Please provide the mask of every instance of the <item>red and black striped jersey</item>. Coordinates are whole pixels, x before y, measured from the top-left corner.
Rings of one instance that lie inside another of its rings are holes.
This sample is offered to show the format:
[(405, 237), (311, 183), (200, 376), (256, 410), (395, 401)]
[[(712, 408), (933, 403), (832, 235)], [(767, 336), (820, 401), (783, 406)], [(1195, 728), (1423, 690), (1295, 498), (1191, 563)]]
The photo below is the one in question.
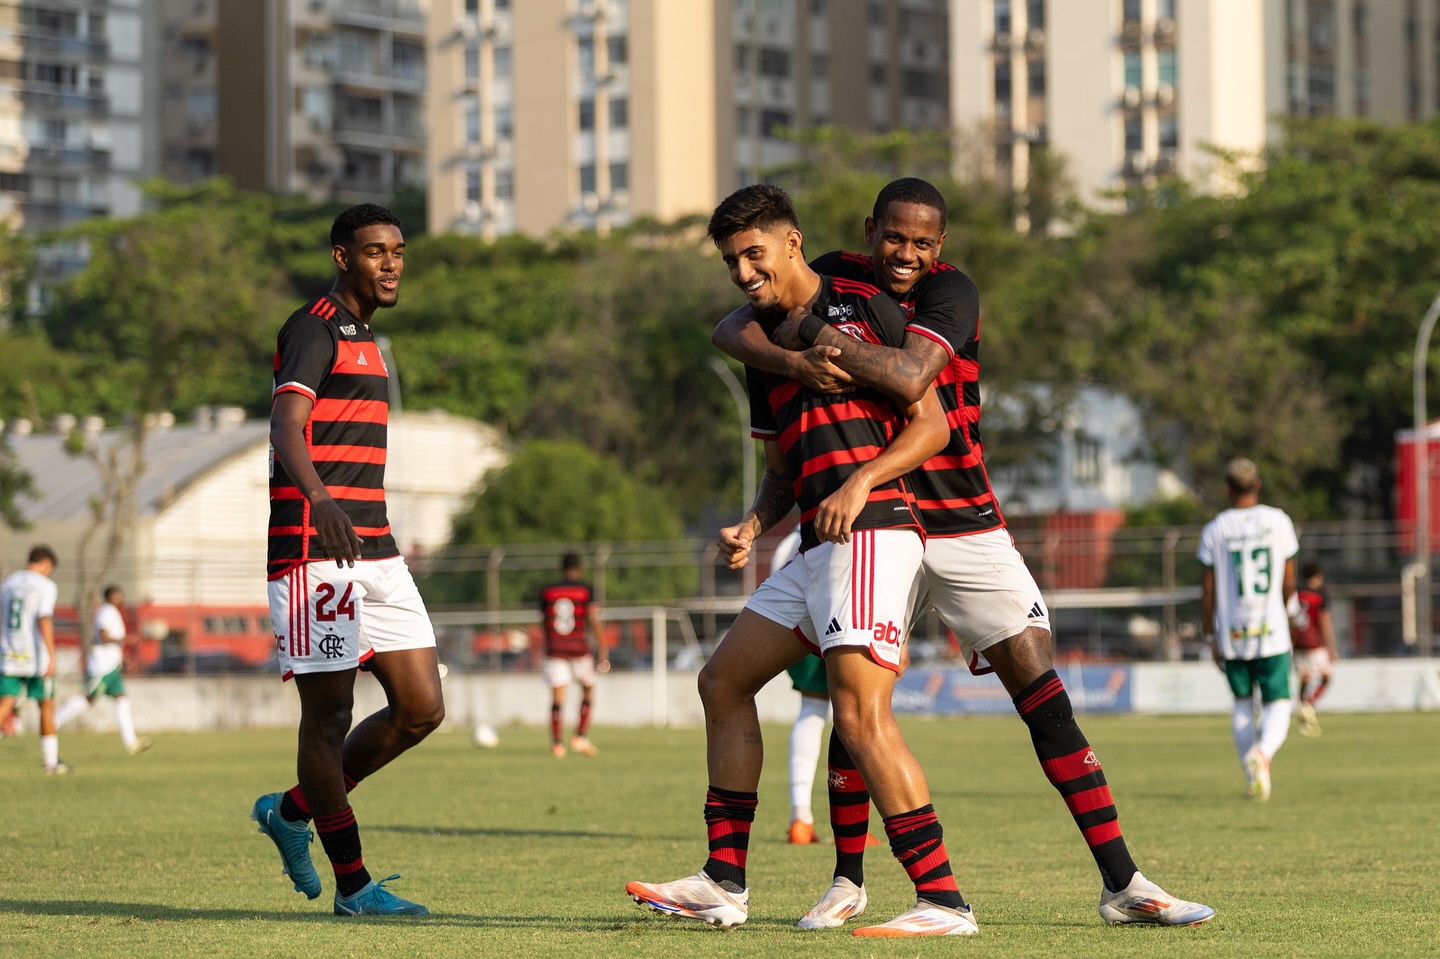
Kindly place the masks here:
[[(278, 333), (272, 398), (286, 392), (299, 392), (315, 402), (305, 429), (306, 445), (320, 479), (349, 518), (362, 542), (361, 559), (385, 559), (399, 554), (387, 517), (383, 486), (387, 449), (388, 373), (370, 328), (333, 299), (324, 296), (305, 305), (291, 315)], [(311, 543), (315, 531), (310, 524), (310, 506), (273, 450), (271, 454), (268, 578), (276, 580), (298, 565), (312, 560)]]
[(578, 658), (591, 653), (588, 637), (590, 608), (593, 601), (593, 592), (589, 584), (575, 580), (564, 580), (541, 589), (540, 600), (544, 634), (544, 656), (556, 658)]
[(1316, 587), (1301, 585), (1297, 591), (1297, 598), (1301, 608), (1301, 615), (1291, 620), (1291, 633), (1293, 648), (1304, 650), (1325, 648), (1325, 643), (1320, 624), (1321, 614), (1328, 609), (1327, 593), (1324, 586)]
[[(905, 416), (889, 397), (868, 386), (843, 394), (820, 394), (789, 378), (746, 367), (753, 437), (778, 441), (793, 475), (794, 492), (801, 511), (801, 551), (818, 544), (812, 521), (821, 502), (836, 491), (859, 466), (875, 458), (905, 426)], [(839, 330), (862, 341), (889, 346), (902, 345), (906, 318), (896, 303), (871, 284), (821, 275), (821, 288), (811, 311)], [(852, 529), (920, 528), (911, 489), (903, 477), (873, 488)], [(761, 316), (761, 321), (769, 333), (784, 317)]]
[[(937, 260), (900, 303), (908, 320), (907, 332), (930, 339), (944, 347), (951, 359), (938, 375), (934, 384), (952, 432), (948, 445), (909, 477), (916, 496), (919, 512), (928, 536), (964, 535), (1004, 527), (1004, 520), (984, 466), (980, 422), (981, 405), (978, 350), (980, 330), (979, 293), (973, 281), (956, 267)], [(810, 264), (817, 272), (867, 282), (875, 282), (871, 256), (839, 251), (823, 255)]]

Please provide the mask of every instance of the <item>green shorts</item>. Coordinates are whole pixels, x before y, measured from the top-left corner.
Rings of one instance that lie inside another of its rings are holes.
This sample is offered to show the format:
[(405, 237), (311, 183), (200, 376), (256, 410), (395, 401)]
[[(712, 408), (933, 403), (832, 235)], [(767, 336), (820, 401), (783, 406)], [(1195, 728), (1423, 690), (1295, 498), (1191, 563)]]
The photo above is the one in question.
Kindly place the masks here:
[(117, 669), (98, 677), (86, 677), (85, 689), (87, 697), (92, 698), (103, 695), (114, 697), (126, 696), (126, 692), (120, 669)]
[(828, 679), (824, 662), (818, 655), (810, 654), (787, 670), (795, 689), (803, 693), (815, 693), (828, 696)]
[(28, 698), (39, 702), (52, 701), (55, 697), (55, 683), (54, 678), (2, 676), (0, 680), (0, 698)]
[(1291, 698), (1290, 679), (1291, 653), (1286, 653), (1254, 660), (1224, 660), (1224, 669), (1231, 690), (1237, 700), (1252, 698), (1255, 687), (1259, 688), (1262, 704)]

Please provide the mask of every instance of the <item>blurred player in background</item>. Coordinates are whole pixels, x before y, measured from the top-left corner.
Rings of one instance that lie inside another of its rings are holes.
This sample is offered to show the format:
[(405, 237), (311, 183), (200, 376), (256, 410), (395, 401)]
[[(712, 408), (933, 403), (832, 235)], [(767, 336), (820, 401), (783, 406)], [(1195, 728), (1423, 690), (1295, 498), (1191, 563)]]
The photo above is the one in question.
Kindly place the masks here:
[(46, 774), (61, 775), (72, 773), (72, 767), (58, 758), (58, 740), (54, 698), (56, 661), (53, 619), (58, 589), (51, 578), (57, 563), (56, 555), (48, 546), (36, 545), (30, 550), (26, 568), (12, 573), (0, 583), (0, 682), (0, 726), (11, 718), (21, 697), (37, 701), (40, 715), (40, 741), (43, 767)]
[(1325, 575), (1319, 564), (1312, 560), (1301, 565), (1301, 582), (1296, 594), (1298, 609), (1291, 619), (1291, 630), (1294, 653), (1294, 664), (1300, 686), (1300, 703), (1298, 707), (1299, 731), (1302, 735), (1313, 737), (1321, 735), (1321, 730), (1314, 706), (1326, 690), (1330, 681), (1333, 664), (1339, 659), (1325, 585)]
[[(270, 432), (272, 447), (268, 573), (271, 616), (283, 678), (295, 680), (301, 708), (296, 787), (257, 798), (251, 816), (275, 843), (296, 890), (317, 899), (322, 888), (309, 854), (311, 818), (335, 874), (335, 915), (428, 915), (427, 908), (394, 895), (384, 885), (397, 875), (375, 882), (364, 865), (359, 829), (347, 795), (360, 782), (421, 741), (443, 721), (444, 707), (434, 632), (422, 599), (389, 527), (383, 485), (387, 452), (388, 372), (369, 325), (375, 311), (396, 304), (406, 245), (397, 219), (384, 207), (364, 203), (341, 212), (331, 227), (331, 255), (337, 269), (332, 291), (295, 311), (278, 333)], [(382, 685), (388, 705), (352, 727), (355, 675), (363, 662)]]
[[(743, 314), (733, 313), (715, 328), (714, 345), (748, 365), (793, 378), (820, 392), (848, 389), (852, 382), (864, 383), (901, 402), (910, 402), (934, 385), (951, 427), (948, 446), (909, 476), (927, 537), (923, 564), (928, 601), (957, 637), (973, 672), (996, 672), (1026, 727), (1045, 776), (1064, 800), (1103, 878), (1099, 914), (1109, 924), (1197, 925), (1214, 917), (1210, 907), (1172, 897), (1140, 873), (1128, 850), (1102, 767), (1076, 720), (1068, 693), (1054, 668), (1048, 612), (1038, 588), (1008, 532), (983, 461), (979, 375), (980, 299), (972, 279), (939, 258), (946, 236), (947, 212), (943, 194), (925, 179), (900, 178), (882, 188), (864, 225), (869, 254), (834, 251), (812, 261), (818, 272), (878, 286), (902, 307), (909, 322), (902, 344), (896, 346), (853, 340), (813, 315), (792, 315), (770, 332)], [(863, 900), (863, 829), (843, 839), (837, 830), (837, 864), (833, 886), (799, 922), (804, 929), (841, 924)], [(831, 752), (832, 816), (837, 799), (836, 782), (859, 795), (866, 787), (842, 747)]]
[(602, 672), (608, 670), (600, 618), (601, 608), (594, 598), (593, 587), (583, 580), (583, 563), (577, 553), (567, 553), (562, 559), (562, 580), (540, 590), (540, 604), (544, 636), (542, 675), (552, 693), (551, 715), (552, 755), (558, 759), (567, 754), (563, 740), (563, 708), (570, 683), (574, 681), (582, 687), (582, 697), (576, 730), (570, 741), (570, 748), (581, 755), (593, 757), (598, 751), (588, 738), (597, 668)]
[(131, 705), (122, 676), (122, 672), (127, 644), (127, 631), (121, 608), (125, 596), (119, 586), (109, 585), (103, 590), (103, 602), (96, 610), (90, 648), (85, 667), (85, 695), (72, 697), (57, 711), (56, 726), (60, 728), (83, 713), (102, 695), (112, 698), (116, 722), (124, 748), (132, 756), (149, 748), (154, 743), (147, 737), (138, 737), (135, 730)]
[[(1296, 592), (1295, 559), (1299, 545), (1291, 519), (1282, 510), (1259, 503), (1261, 482), (1257, 466), (1247, 458), (1235, 458), (1228, 463), (1224, 478), (1230, 505), (1203, 528), (1197, 557), (1205, 569), (1202, 581), (1202, 628), (1211, 635), (1212, 655), (1225, 674), (1235, 699), (1231, 729), (1247, 782), (1247, 794), (1254, 800), (1267, 801), (1271, 794), (1271, 762), (1288, 735), (1291, 713), (1291, 639), (1287, 606)], [(1260, 722), (1255, 719), (1255, 694), (1260, 700)]]
[[(788, 843), (795, 845), (807, 845), (819, 842), (815, 834), (812, 804), (813, 788), (824, 730), (829, 714), (829, 699), (823, 659), (812, 654), (786, 669), (793, 687), (800, 696), (799, 710), (791, 729), (789, 741), (789, 774), (791, 805), (791, 820), (788, 832)], [(771, 557), (770, 568), (772, 574), (785, 566), (797, 553), (801, 538), (798, 526), (779, 541)]]

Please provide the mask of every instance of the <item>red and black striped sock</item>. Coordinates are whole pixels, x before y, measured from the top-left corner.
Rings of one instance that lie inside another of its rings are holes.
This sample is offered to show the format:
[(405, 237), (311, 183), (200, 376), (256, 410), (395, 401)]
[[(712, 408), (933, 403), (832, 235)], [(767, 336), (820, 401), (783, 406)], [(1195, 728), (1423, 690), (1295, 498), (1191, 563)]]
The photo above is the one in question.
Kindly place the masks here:
[(551, 722), (552, 744), (560, 744), (562, 741), (562, 710), (559, 704), (552, 703), (551, 714)]
[(709, 855), (704, 867), (705, 873), (717, 883), (731, 882), (739, 889), (746, 888), (745, 874), (748, 852), (748, 842), (758, 800), (757, 793), (731, 791), (712, 786), (707, 791), (704, 813), (708, 833)]
[[(280, 815), (284, 820), (295, 822), (311, 820), (311, 815), (308, 803), (303, 794), (301, 788), (298, 784), (286, 792), (281, 802)], [(358, 785), (360, 780), (353, 778), (350, 774), (342, 772), (347, 796)]]
[(870, 808), (870, 797), (864, 780), (832, 726), (829, 743), (827, 787), (830, 819), (836, 850), (835, 878), (845, 877), (859, 887), (864, 884), (864, 867), (863, 860), (867, 839)]
[(372, 880), (364, 866), (358, 826), (351, 807), (347, 806), (341, 811), (331, 815), (315, 816), (315, 827), (335, 874), (338, 894), (345, 897), (352, 896)]
[(958, 889), (943, 841), (943, 831), (931, 803), (917, 809), (884, 819), (885, 830), (890, 840), (892, 852), (914, 884), (917, 896), (933, 904), (954, 909), (964, 909), (966, 905)]
[(591, 703), (587, 698), (581, 702), (578, 722), (576, 731), (576, 735), (580, 737), (586, 737), (590, 723), (591, 709)]
[(1118, 820), (1118, 814), (1100, 764), (1074, 717), (1071, 701), (1057, 673), (1052, 669), (1037, 679), (1014, 698), (1015, 707), (1030, 731), (1033, 745), (1045, 775), (1063, 798), (1092, 853), (1107, 888), (1115, 892), (1128, 886), (1137, 869), (1128, 851)]

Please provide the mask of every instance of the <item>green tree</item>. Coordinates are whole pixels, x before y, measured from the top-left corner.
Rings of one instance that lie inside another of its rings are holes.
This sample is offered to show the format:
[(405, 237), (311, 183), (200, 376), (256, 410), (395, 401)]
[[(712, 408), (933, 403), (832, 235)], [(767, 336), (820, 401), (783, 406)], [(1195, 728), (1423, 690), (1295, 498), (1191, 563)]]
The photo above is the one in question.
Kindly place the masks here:
[[(440, 559), (440, 568), (453, 568), (459, 556), (479, 556), (471, 547), (534, 543), (570, 544), (664, 540), (681, 537), (683, 528), (679, 512), (662, 490), (636, 479), (616, 458), (600, 455), (578, 442), (535, 440), (526, 444), (504, 468), (488, 476), (472, 507), (455, 518), (451, 547)], [(606, 579), (606, 601), (655, 601), (692, 594), (698, 584), (698, 567), (615, 569)], [(477, 562), (475, 570), (428, 575), (425, 590), (433, 603), (487, 603), (483, 564)], [(528, 599), (535, 588), (557, 576), (555, 568), (504, 576), (501, 603), (511, 607)]]

